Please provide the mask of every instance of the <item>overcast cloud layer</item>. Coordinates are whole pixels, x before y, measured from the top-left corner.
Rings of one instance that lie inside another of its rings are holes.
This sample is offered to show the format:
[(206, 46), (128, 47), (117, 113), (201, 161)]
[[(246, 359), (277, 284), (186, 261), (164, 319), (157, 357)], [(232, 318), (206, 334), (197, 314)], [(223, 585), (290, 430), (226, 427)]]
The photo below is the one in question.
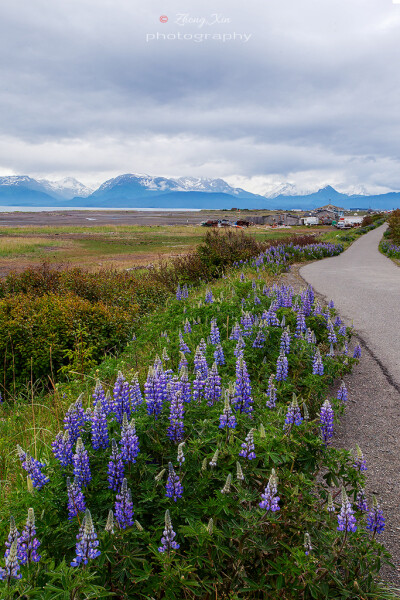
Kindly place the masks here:
[[(5, 0), (0, 9), (0, 175), (25, 174), (52, 179), (71, 175), (92, 186), (123, 172), (170, 176), (186, 175), (220, 177), (255, 192), (264, 193), (277, 183), (291, 181), (304, 191), (330, 184), (344, 192), (363, 185), (370, 193), (400, 189), (400, 5), (387, 0), (250, 0), (234, 5), (226, 0), (192, 2), (156, 0), (140, 3), (129, 0), (69, 0), (65, 3), (46, 0)], [(206, 19), (217, 24), (185, 23), (184, 13), (187, 19)], [(159, 16), (167, 15), (168, 23), (160, 23)], [(171, 39), (156, 39), (164, 34)]]

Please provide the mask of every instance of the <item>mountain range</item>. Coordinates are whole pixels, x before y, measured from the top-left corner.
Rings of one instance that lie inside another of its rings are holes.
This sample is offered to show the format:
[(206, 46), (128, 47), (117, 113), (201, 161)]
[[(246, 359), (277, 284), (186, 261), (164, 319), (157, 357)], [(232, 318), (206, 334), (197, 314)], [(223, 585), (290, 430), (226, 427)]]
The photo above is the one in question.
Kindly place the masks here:
[(28, 176), (14, 176), (0, 177), (0, 206), (65, 208), (70, 207), (101, 208), (137, 208), (226, 209), (234, 208), (263, 209), (282, 209), (286, 210), (297, 209), (309, 210), (330, 203), (347, 209), (356, 208), (392, 209), (400, 205), (400, 192), (392, 192), (375, 195), (340, 193), (329, 185), (314, 192), (299, 194), (292, 183), (281, 184), (265, 195), (254, 194), (241, 188), (232, 187), (222, 179), (185, 177), (175, 178), (158, 177), (141, 174), (124, 174), (106, 181), (98, 189), (93, 190), (71, 177), (56, 181), (32, 178)]

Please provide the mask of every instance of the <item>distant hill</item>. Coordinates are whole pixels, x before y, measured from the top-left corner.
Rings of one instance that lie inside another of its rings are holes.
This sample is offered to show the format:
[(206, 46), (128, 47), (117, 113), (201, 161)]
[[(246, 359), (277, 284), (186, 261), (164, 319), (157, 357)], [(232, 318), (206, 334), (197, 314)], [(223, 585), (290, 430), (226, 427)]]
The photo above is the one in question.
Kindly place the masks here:
[[(56, 182), (35, 179), (28, 176), (18, 176), (0, 177), (0, 206), (38, 206), (60, 208), (70, 207), (105, 208), (161, 208), (228, 209), (232, 208), (263, 209), (267, 210), (280, 209), (286, 210), (297, 209), (309, 210), (325, 204), (335, 204), (347, 209), (356, 208), (369, 208), (385, 210), (400, 207), (400, 192), (392, 192), (378, 195), (344, 194), (337, 191), (331, 186), (327, 186), (315, 192), (301, 195), (291, 193), (279, 194), (274, 197), (267, 197), (249, 192), (241, 188), (232, 187), (222, 179), (196, 178), (190, 177), (175, 178), (156, 177), (139, 174), (124, 174), (105, 182), (94, 192), (75, 179), (69, 178)], [(292, 183), (279, 187), (286, 192), (295, 190)]]

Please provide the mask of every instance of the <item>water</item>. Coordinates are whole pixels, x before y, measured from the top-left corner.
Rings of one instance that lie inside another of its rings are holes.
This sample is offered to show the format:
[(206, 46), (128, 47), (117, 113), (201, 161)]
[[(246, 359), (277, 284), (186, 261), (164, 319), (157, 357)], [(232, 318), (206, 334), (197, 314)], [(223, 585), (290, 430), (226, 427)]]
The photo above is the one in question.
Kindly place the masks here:
[(197, 212), (203, 210), (199, 208), (143, 208), (127, 207), (123, 208), (113, 207), (79, 207), (75, 206), (71, 207), (60, 207), (55, 206), (51, 207), (23, 206), (0, 206), (0, 212), (6, 213), (11, 212), (32, 212), (77, 211), (107, 211), (111, 212), (120, 211), (154, 212)]

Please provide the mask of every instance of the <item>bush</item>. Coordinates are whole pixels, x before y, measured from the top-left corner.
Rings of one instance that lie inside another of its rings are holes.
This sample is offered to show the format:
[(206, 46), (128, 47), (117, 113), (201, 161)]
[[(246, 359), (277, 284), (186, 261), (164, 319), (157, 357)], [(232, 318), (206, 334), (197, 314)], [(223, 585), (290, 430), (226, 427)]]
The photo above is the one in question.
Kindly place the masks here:
[(388, 219), (388, 224), (390, 232), (390, 236), (395, 244), (400, 244), (400, 208), (393, 211)]
[(64, 367), (71, 368), (81, 373), (103, 358), (106, 352), (115, 352), (125, 343), (133, 324), (138, 309), (137, 305), (131, 305), (129, 313), (122, 309), (117, 311), (100, 302), (92, 303), (71, 293), (64, 292), (63, 296), (52, 292), (37, 296), (20, 292), (0, 300), (0, 354), (3, 358), (0, 362), (0, 384), (3, 391), (14, 391), (31, 381), (36, 384), (39, 379), (45, 385), (50, 386), (50, 378), (57, 380), (63, 374), (59, 372)]

